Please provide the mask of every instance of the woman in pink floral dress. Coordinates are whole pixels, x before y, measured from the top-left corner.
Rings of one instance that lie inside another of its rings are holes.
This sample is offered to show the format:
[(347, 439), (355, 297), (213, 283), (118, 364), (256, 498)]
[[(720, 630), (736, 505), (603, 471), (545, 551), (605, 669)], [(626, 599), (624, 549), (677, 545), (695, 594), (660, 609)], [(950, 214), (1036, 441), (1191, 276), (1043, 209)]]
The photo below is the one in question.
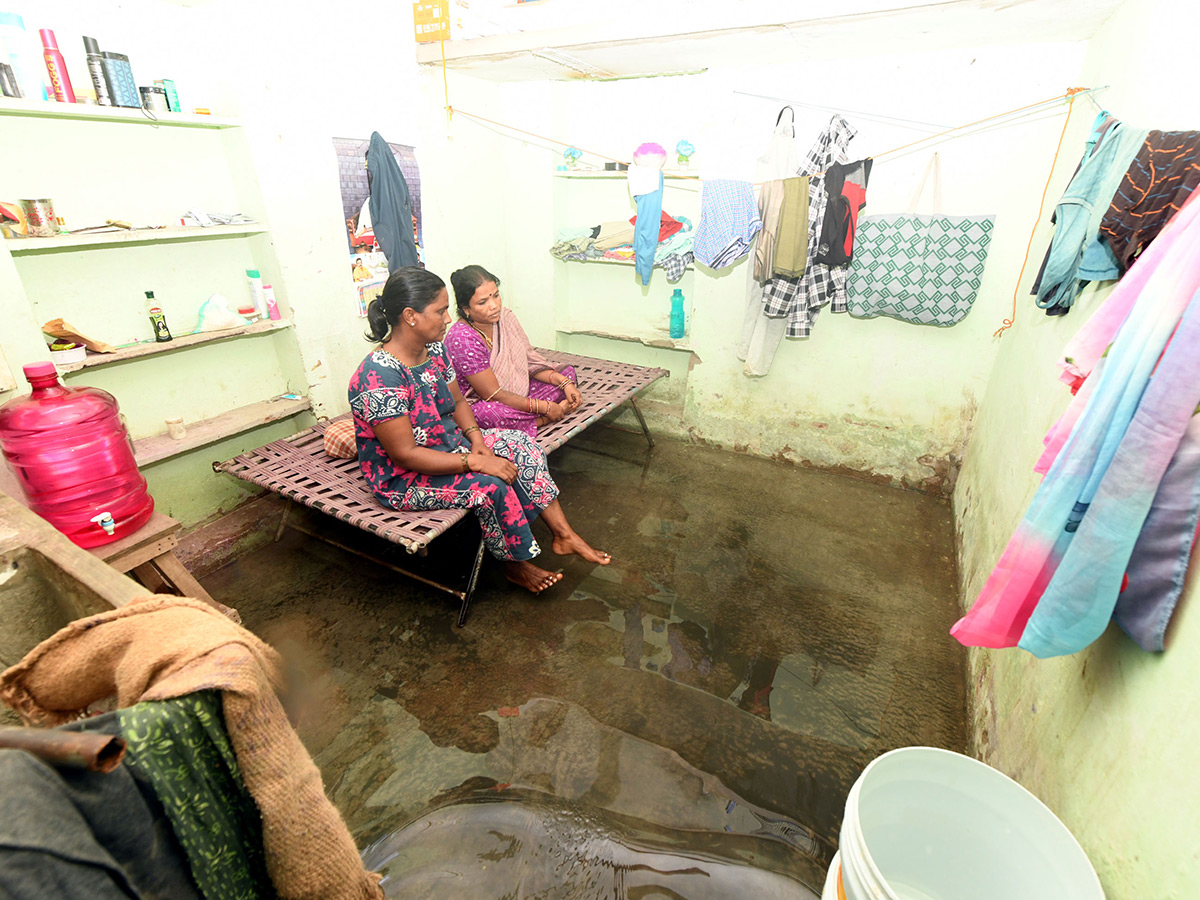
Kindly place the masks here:
[(456, 373), (440, 342), (448, 323), (448, 295), (443, 280), (427, 270), (408, 266), (391, 273), (383, 292), (368, 306), (369, 339), (381, 344), (360, 365), (350, 380), (349, 398), (355, 424), (360, 468), (379, 500), (392, 508), (412, 510), (466, 508), (477, 514), (489, 552), (505, 563), (507, 578), (537, 594), (562, 578), (529, 562), (541, 552), (529, 524), (540, 514), (553, 534), (552, 551), (559, 555), (575, 554), (603, 566), (611, 561), (609, 555), (591, 548), (571, 527), (557, 499), (558, 490), (547, 469), (544, 453), (529, 436), (519, 431), (500, 429), (481, 430), (458, 386)]

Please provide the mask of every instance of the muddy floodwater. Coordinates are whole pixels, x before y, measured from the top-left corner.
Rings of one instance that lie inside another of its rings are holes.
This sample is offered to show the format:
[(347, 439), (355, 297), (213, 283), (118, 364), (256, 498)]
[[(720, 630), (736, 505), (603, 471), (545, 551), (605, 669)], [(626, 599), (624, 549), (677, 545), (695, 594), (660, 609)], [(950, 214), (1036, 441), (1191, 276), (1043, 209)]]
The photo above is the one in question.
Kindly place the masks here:
[[(507, 583), (498, 566), (486, 565), (469, 621), (454, 628), (458, 600), (295, 530), (204, 579), (214, 597), (239, 609), (247, 625), (283, 653), (297, 687), (292, 702), (301, 736), (321, 769), (327, 789), (391, 897), (486, 898), (800, 898), (817, 897), (837, 841), (846, 795), (865, 763), (892, 748), (918, 744), (965, 750), (963, 651), (946, 633), (956, 617), (952, 516), (943, 500), (849, 478), (660, 438), (652, 451), (640, 436), (597, 427), (549, 457), (565, 511), (580, 534), (614, 558), (607, 568), (551, 554), (548, 530), (535, 523), (544, 567), (564, 572), (564, 580), (537, 599)], [(309, 515), (300, 524), (354, 547), (447, 579), (468, 567), (472, 533), (441, 536), (424, 562), (323, 516)]]

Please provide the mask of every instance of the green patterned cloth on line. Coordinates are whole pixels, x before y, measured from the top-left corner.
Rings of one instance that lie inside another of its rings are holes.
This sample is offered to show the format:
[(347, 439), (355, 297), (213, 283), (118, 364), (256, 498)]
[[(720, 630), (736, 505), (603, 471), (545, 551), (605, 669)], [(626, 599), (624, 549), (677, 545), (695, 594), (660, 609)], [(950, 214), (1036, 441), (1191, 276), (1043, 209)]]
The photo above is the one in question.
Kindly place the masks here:
[(172, 700), (144, 702), (116, 711), (122, 735), (128, 743), (125, 764), (152, 785), (188, 858), (195, 882), (207, 900), (265, 900), (277, 897), (266, 867), (260, 812), (245, 787), (224, 723), (220, 691), (203, 691)]

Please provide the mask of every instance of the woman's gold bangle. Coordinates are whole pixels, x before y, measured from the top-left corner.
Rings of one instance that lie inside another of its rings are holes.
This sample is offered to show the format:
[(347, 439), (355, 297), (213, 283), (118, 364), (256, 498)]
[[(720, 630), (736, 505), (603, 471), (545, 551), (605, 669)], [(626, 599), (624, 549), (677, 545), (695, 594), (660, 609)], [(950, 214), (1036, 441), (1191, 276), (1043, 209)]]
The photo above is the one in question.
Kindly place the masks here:
[(464, 437), (468, 436), (472, 431), (476, 431), (481, 432), (481, 428), (477, 425), (473, 425), (463, 430), (462, 433)]
[(491, 400), (497, 395), (502, 388), (498, 387), (486, 398), (485, 398), (483, 402), (487, 402)]
[(469, 473), (472, 471), (470, 467), (469, 462), (468, 454), (463, 453), (462, 456), (462, 469), (464, 473)]

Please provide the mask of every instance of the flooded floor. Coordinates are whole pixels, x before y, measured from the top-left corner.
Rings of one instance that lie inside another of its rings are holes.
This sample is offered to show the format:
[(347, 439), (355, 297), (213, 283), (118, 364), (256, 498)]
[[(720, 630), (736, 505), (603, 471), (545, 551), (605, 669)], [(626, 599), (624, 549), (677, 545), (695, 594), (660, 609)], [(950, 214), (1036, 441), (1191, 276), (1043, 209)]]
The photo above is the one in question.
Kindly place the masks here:
[[(963, 650), (946, 633), (956, 617), (952, 519), (948, 505), (927, 496), (665, 439), (649, 452), (641, 436), (596, 427), (550, 457), (565, 511), (578, 531), (615, 560), (606, 568), (552, 555), (547, 529), (535, 523), (544, 567), (564, 571), (564, 581), (538, 599), (506, 583), (498, 566), (487, 565), (466, 628), (453, 628), (458, 600), (297, 531), (207, 577), (205, 587), (283, 653), (298, 680), (298, 730), (321, 769), (327, 789), (373, 866), (387, 872), (389, 896), (636, 897), (800, 897), (817, 895), (836, 842), (847, 792), (866, 762), (888, 750), (913, 743), (965, 750)], [(467, 567), (471, 536), (450, 534), (428, 564), (444, 573)], [(390, 551), (325, 516), (305, 522), (356, 549)]]

